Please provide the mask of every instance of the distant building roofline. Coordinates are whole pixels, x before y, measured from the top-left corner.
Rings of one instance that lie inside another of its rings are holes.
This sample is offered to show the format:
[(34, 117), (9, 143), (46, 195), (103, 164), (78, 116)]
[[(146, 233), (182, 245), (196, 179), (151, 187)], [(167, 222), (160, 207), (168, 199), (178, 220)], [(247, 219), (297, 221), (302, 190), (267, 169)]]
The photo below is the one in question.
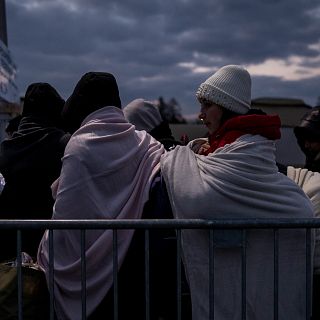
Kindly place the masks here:
[(306, 104), (302, 99), (287, 98), (273, 97), (261, 97), (259, 98), (253, 99), (251, 102), (252, 106), (259, 106), (257, 105), (264, 106), (286, 106), (293, 107), (291, 106), (297, 107), (299, 106), (308, 108), (312, 108), (311, 106)]

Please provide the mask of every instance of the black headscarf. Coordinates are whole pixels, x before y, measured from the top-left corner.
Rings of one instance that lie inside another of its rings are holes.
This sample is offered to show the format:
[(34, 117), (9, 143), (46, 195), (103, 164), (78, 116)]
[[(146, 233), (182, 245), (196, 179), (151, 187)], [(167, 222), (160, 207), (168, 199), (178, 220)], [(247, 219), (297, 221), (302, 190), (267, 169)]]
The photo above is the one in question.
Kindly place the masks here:
[(121, 103), (118, 86), (115, 78), (112, 74), (103, 72), (88, 72), (82, 76), (71, 95), (67, 100), (63, 109), (62, 116), (67, 130), (71, 133), (75, 132), (80, 127), (83, 120), (91, 113), (106, 106), (113, 106), (121, 108)]
[[(0, 197), (0, 219), (51, 219), (54, 201), (51, 194), (51, 184), (58, 178), (60, 174), (64, 150), (70, 136), (58, 127), (61, 122), (61, 113), (64, 101), (53, 87), (46, 83), (33, 83), (27, 88), (22, 116), (18, 129), (10, 138), (4, 140), (0, 145), (0, 171), (4, 176), (6, 183)], [(7, 244), (0, 249), (0, 260), (5, 260), (16, 256), (16, 234), (14, 230), (3, 230), (0, 234), (0, 242)], [(35, 257), (43, 234), (43, 230), (24, 231), (22, 233), (22, 250)]]
[(50, 84), (46, 83), (34, 83), (29, 85), (26, 92), (24, 102), (22, 117), (34, 117), (39, 118), (45, 121), (50, 125), (57, 126), (61, 126), (61, 114), (65, 101), (61, 97), (57, 91)]

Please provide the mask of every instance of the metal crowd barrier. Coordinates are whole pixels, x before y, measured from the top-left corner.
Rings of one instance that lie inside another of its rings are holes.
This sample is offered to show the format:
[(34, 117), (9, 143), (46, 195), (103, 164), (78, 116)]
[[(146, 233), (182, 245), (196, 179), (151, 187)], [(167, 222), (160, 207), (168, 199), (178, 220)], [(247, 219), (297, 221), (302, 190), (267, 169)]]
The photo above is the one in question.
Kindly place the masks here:
[(145, 271), (146, 294), (145, 299), (146, 305), (145, 309), (146, 319), (150, 320), (149, 280), (149, 233), (154, 229), (173, 229), (176, 231), (177, 245), (177, 319), (181, 320), (181, 270), (182, 266), (181, 257), (181, 231), (185, 229), (202, 229), (209, 230), (209, 285), (210, 295), (209, 299), (210, 307), (210, 320), (214, 320), (214, 305), (213, 300), (214, 276), (212, 267), (214, 263), (214, 234), (215, 230), (224, 229), (238, 229), (242, 230), (243, 237), (242, 254), (242, 320), (246, 319), (246, 230), (255, 229), (272, 229), (274, 234), (274, 319), (278, 320), (278, 286), (279, 276), (278, 272), (279, 252), (279, 242), (278, 234), (280, 229), (304, 229), (306, 232), (306, 258), (306, 294), (305, 298), (306, 306), (306, 319), (310, 320), (311, 314), (311, 297), (310, 293), (311, 275), (311, 265), (312, 261), (311, 252), (312, 246), (311, 239), (311, 229), (320, 228), (320, 219), (314, 218), (308, 219), (246, 219), (210, 220), (192, 219), (170, 220), (165, 219), (161, 220), (155, 219), (151, 220), (0, 220), (0, 229), (14, 229), (17, 233), (18, 291), (18, 298), (19, 320), (23, 320), (22, 298), (21, 241), (21, 231), (28, 229), (49, 229), (49, 283), (50, 305), (50, 320), (54, 320), (54, 301), (53, 282), (54, 276), (53, 259), (54, 255), (53, 238), (53, 230), (64, 229), (74, 229), (81, 230), (81, 254), (82, 310), (82, 319), (86, 319), (86, 277), (85, 273), (86, 267), (85, 251), (84, 247), (86, 234), (86, 230), (99, 229), (109, 229), (113, 230), (113, 266), (114, 288), (114, 319), (118, 320), (118, 279), (117, 230), (122, 229), (145, 229)]

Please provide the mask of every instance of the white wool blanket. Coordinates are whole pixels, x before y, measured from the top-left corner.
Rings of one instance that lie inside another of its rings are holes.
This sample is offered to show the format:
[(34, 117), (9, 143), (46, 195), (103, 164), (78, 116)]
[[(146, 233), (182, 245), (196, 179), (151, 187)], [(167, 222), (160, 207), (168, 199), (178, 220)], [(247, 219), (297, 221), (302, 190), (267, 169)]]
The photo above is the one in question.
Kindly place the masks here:
[[(66, 148), (63, 160), (63, 164), (52, 219), (141, 219), (144, 205), (148, 198), (150, 186), (153, 178), (160, 168), (160, 156), (165, 152), (163, 146), (144, 131), (135, 131), (134, 127), (125, 120), (121, 110), (114, 107), (105, 107), (91, 114), (84, 120), (80, 129), (74, 133)], [(81, 319), (81, 285), (80, 230), (55, 230), (53, 239), (54, 245), (54, 284), (55, 306), (58, 319)], [(112, 230), (87, 230), (86, 235), (85, 254), (86, 256), (87, 312), (88, 316), (101, 301), (113, 284)], [(120, 267), (123, 261), (133, 235), (133, 230), (118, 231), (118, 262)], [(48, 232), (46, 232), (39, 247), (38, 262), (44, 269), (48, 278), (49, 267), (48, 238)]]
[[(175, 218), (232, 219), (255, 218), (300, 218), (313, 216), (312, 204), (300, 188), (286, 176), (278, 172), (275, 160), (275, 143), (258, 135), (244, 135), (232, 143), (225, 146), (206, 156), (195, 154), (190, 148), (194, 143), (186, 147), (178, 146), (172, 151), (161, 157), (161, 168), (167, 187), (170, 200)], [(246, 299), (247, 319), (267, 320), (273, 319), (274, 305), (273, 296), (274, 262), (273, 230), (252, 230), (247, 232), (246, 245)], [(305, 232), (301, 230), (279, 230), (279, 319), (305, 319), (306, 268), (305, 263)], [(214, 305), (215, 319), (241, 319), (241, 240), (237, 231), (217, 232), (215, 239), (214, 278)], [(209, 241), (208, 230), (183, 230), (182, 235), (182, 244), (185, 267), (191, 291), (193, 319), (209, 319)]]
[[(305, 193), (310, 199), (313, 205), (314, 209), (315, 217), (320, 218), (320, 172), (312, 172), (307, 169), (299, 168), (295, 168), (290, 165), (287, 169), (287, 176), (299, 185)], [(315, 237), (314, 265), (314, 274), (320, 274), (320, 230), (316, 228)]]

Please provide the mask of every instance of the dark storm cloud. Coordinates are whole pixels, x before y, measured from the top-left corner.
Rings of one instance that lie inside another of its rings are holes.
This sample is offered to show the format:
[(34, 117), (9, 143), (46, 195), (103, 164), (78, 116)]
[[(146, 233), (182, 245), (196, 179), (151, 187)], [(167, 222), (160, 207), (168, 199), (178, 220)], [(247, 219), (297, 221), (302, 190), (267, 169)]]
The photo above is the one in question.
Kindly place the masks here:
[[(269, 77), (255, 77), (253, 87), (254, 94), (253, 98), (264, 97), (287, 97), (305, 100), (304, 101), (308, 104), (312, 106), (316, 105), (317, 101), (317, 97), (320, 97), (319, 82), (320, 84), (320, 77), (316, 77), (311, 79), (307, 79), (299, 82), (293, 81), (283, 81), (277, 78)], [(298, 86), (301, 90), (296, 90)], [(315, 95), (315, 93), (319, 95)]]
[(296, 54), (310, 56), (318, 55), (320, 53), (307, 47), (308, 45), (319, 41), (319, 35), (320, 19), (308, 13), (316, 6), (316, 2), (308, 1), (233, 1), (222, 1), (215, 11), (214, 2), (205, 5), (199, 10), (195, 9), (197, 18), (190, 16), (184, 21), (180, 20), (178, 28), (172, 18), (172, 24), (171, 31), (182, 30), (183, 25), (192, 26), (187, 34), (180, 46), (186, 49), (198, 51), (209, 55), (213, 54), (226, 57), (227, 62), (236, 60), (245, 63), (260, 62), (268, 58), (282, 58)]
[[(22, 93), (30, 82), (39, 81), (49, 81), (66, 97), (70, 94), (75, 84), (82, 74), (90, 70), (102, 70), (113, 72), (118, 80), (122, 99), (125, 104), (137, 97), (153, 99), (163, 96), (167, 99), (175, 97), (184, 108), (184, 113), (194, 113), (198, 109), (194, 96), (197, 86), (209, 76), (212, 71), (225, 64), (260, 64), (269, 59), (286, 59), (291, 56), (299, 56), (313, 58), (319, 56), (319, 49), (314, 45), (319, 43), (320, 13), (318, 0), (280, 0), (276, 1), (248, 0), (185, 0), (139, 1), (70, 0), (66, 1), (54, 0), (30, 1), (7, 0), (7, 12), (9, 45), (20, 71), (18, 83)], [(316, 99), (318, 88), (313, 83), (317, 78), (298, 81), (284, 81), (278, 78), (258, 76), (256, 84), (254, 79), (253, 95), (264, 95), (291, 96), (295, 94), (301, 97), (310, 96)], [(318, 60), (304, 59), (300, 63), (308, 68), (317, 67)], [(199, 73), (195, 72), (196, 66), (209, 69), (205, 72)], [(274, 90), (262, 88), (266, 82)]]

